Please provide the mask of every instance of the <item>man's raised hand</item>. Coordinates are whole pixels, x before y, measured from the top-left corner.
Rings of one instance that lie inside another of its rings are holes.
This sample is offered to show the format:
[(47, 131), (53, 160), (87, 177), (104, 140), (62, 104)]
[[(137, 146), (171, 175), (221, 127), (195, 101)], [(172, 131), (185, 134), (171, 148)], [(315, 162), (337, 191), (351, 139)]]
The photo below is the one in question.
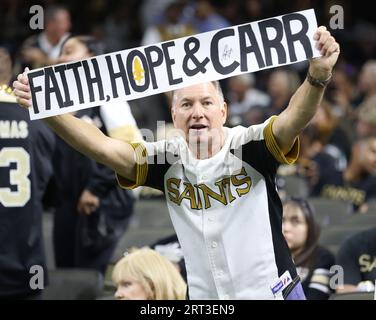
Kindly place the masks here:
[(340, 47), (334, 38), (326, 28), (325, 26), (320, 26), (314, 34), (314, 39), (316, 43), (316, 48), (320, 51), (321, 57), (315, 58), (310, 60), (310, 64), (309, 71), (312, 77), (316, 79), (323, 80), (328, 79), (331, 75), (332, 70), (337, 61), (340, 51)]
[(28, 79), (25, 72), (27, 72), (30, 69), (26, 68), (24, 73), (18, 75), (16, 80), (13, 83), (14, 93), (17, 99), (18, 104), (23, 107), (28, 108), (32, 105), (31, 94)]

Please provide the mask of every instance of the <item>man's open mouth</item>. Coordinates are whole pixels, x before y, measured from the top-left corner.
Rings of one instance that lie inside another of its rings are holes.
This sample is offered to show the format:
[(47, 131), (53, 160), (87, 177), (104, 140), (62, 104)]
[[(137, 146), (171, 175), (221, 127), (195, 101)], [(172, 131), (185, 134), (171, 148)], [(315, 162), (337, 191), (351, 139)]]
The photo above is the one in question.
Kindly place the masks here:
[(208, 126), (201, 124), (194, 124), (190, 126), (190, 129), (195, 130), (203, 130), (208, 128)]

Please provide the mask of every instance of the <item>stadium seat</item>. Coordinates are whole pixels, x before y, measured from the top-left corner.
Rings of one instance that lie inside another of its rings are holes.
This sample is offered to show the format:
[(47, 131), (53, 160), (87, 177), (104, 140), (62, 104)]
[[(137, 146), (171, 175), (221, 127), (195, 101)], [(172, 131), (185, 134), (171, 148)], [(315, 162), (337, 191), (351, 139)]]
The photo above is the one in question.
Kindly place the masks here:
[(351, 227), (351, 226), (356, 227), (360, 227), (364, 226), (365, 228), (373, 226), (376, 226), (376, 214), (374, 213), (367, 213), (363, 214), (356, 214), (352, 216), (347, 220), (344, 223), (344, 225)]
[(173, 228), (141, 228), (139, 229), (128, 229), (120, 240), (118, 245), (113, 256), (112, 262), (116, 263), (115, 262), (122, 257), (125, 251), (126, 250), (132, 247), (140, 248), (141, 247), (150, 245), (160, 239), (171, 235), (175, 232)]
[(328, 228), (322, 230), (319, 241), (321, 245), (322, 245), (329, 249), (333, 254), (337, 253), (340, 246), (343, 242), (345, 240), (350, 236), (356, 233), (369, 228), (366, 226), (359, 226), (343, 225), (334, 227)]
[(336, 294), (332, 294), (329, 298), (329, 300), (374, 300), (374, 292), (356, 292), (352, 293), (348, 293)]
[(102, 293), (98, 298), (97, 296), (96, 300), (115, 300), (115, 299), (114, 295), (117, 289), (117, 288), (114, 283), (110, 280), (106, 280), (105, 278), (104, 284), (104, 288)]
[(337, 200), (324, 198), (318, 198), (320, 197), (314, 198), (312, 197), (307, 200), (311, 203), (315, 210), (315, 216), (317, 221), (322, 227), (335, 226), (343, 223), (351, 217), (351, 211), (352, 207), (350, 203), (341, 200)]
[(116, 300), (114, 296), (115, 295), (108, 294), (110, 295), (104, 295), (97, 298), (95, 299), (98, 300)]
[(43, 300), (94, 300), (102, 294), (103, 288), (103, 276), (98, 271), (90, 269), (58, 269), (49, 271), (49, 284), (43, 291)]
[(368, 209), (367, 214), (372, 214), (376, 215), (376, 199), (372, 199), (368, 201), (367, 200)]
[(309, 193), (309, 187), (305, 178), (298, 176), (280, 176), (277, 183), (280, 188), (285, 192), (287, 197), (291, 197), (291, 196), (304, 198), (308, 197)]
[(47, 211), (43, 213), (42, 220), (42, 230), (44, 242), (44, 246), (46, 258), (46, 262), (48, 270), (53, 270), (56, 268), (55, 261), (53, 243), (53, 212)]
[(149, 199), (141, 199), (137, 201), (135, 205), (134, 214), (131, 221), (131, 227), (140, 228), (150, 227), (155, 228), (159, 228), (172, 227), (172, 224), (169, 215), (165, 199), (163, 198), (153, 198)]
[(140, 199), (135, 206), (135, 211), (131, 219), (129, 228), (120, 240), (113, 256), (112, 261), (114, 263), (123, 256), (124, 251), (132, 247), (141, 247), (149, 245), (160, 239), (171, 235), (175, 233), (168, 211), (165, 199), (152, 199)]

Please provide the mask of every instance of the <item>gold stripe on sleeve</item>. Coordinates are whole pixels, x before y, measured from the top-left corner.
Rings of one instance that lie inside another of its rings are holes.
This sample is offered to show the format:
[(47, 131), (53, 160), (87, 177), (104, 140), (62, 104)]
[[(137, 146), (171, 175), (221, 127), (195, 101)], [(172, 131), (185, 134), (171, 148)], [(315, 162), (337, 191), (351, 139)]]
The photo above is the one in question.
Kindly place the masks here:
[(136, 181), (132, 181), (116, 173), (116, 176), (119, 186), (125, 189), (133, 189), (137, 187), (141, 186), (145, 184), (148, 172), (147, 153), (145, 146), (141, 143), (129, 143), (135, 151), (136, 169)]
[(282, 164), (293, 164), (298, 158), (299, 154), (300, 144), (299, 137), (296, 138), (292, 147), (290, 151), (285, 155), (276, 141), (272, 131), (272, 127), (273, 123), (278, 116), (272, 116), (271, 119), (264, 129), (263, 134), (264, 132), (264, 138), (268, 149), (277, 161)]

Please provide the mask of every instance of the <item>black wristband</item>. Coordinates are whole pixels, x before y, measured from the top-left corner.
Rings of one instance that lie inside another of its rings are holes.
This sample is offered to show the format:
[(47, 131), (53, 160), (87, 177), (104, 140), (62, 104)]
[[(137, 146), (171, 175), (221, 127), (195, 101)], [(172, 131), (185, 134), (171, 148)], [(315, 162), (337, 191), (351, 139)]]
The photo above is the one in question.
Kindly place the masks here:
[(306, 78), (309, 83), (313, 86), (321, 88), (325, 88), (328, 83), (330, 82), (332, 75), (329, 76), (326, 80), (322, 80), (316, 79), (311, 76), (309, 72), (307, 72), (307, 76)]

